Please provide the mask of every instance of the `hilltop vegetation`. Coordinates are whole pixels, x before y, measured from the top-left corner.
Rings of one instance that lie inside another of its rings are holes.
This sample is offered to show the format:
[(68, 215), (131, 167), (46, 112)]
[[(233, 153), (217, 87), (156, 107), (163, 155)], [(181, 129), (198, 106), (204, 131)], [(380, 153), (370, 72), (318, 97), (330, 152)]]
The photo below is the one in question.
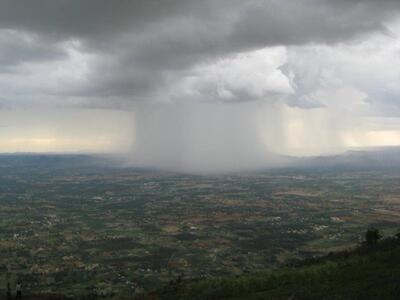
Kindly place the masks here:
[[(163, 289), (153, 293), (123, 298), (119, 296), (111, 297), (101, 297), (94, 295), (79, 296), (78, 300), (98, 300), (102, 299), (127, 300), (262, 300), (270, 299), (275, 300), (318, 300), (322, 299), (331, 300), (339, 299), (344, 300), (366, 300), (370, 299), (389, 300), (399, 299), (400, 289), (400, 233), (394, 236), (381, 239), (378, 230), (369, 230), (366, 234), (366, 240), (359, 246), (354, 249), (331, 253), (325, 256), (304, 260), (296, 261), (285, 267), (240, 276), (187, 280), (176, 282)], [(54, 300), (71, 299), (58, 295), (42, 295), (24, 297), (31, 300), (41, 299)]]
[(144, 299), (163, 299), (224, 300), (248, 300), (275, 299), (279, 300), (298, 299), (398, 299), (400, 292), (400, 234), (380, 241), (372, 239), (367, 241), (353, 250), (332, 253), (324, 257), (297, 262), (287, 267), (236, 277), (227, 277), (179, 283)]

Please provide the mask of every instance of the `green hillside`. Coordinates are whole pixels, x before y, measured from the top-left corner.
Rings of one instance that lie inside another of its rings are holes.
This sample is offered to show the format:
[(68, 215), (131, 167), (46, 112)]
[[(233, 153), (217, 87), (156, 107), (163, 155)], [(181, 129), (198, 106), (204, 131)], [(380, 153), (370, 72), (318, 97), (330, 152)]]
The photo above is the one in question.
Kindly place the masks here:
[(269, 270), (261, 273), (231, 278), (210, 279), (179, 283), (144, 299), (197, 299), (239, 300), (284, 299), (384, 299), (400, 299), (400, 240), (399, 236), (384, 239), (380, 241), (366, 243), (353, 250), (336, 253), (317, 259), (300, 262), (293, 265), (275, 270)]
[[(364, 300), (373, 299), (380, 300), (391, 299), (396, 300), (400, 299), (400, 235), (381, 239), (378, 230), (369, 230), (366, 235), (366, 242), (354, 249), (346, 251), (331, 253), (327, 256), (294, 262), (289, 266), (257, 273), (235, 277), (227, 277), (203, 279), (184, 280), (170, 285), (161, 290), (148, 294), (125, 298), (118, 296), (111, 298), (92, 295), (82, 296), (78, 300), (98, 300), (102, 299), (113, 300), (233, 300), (300, 300), (323, 299)], [(56, 300), (67, 299), (59, 295), (43, 295), (23, 297), (30, 300), (44, 299), (49, 300)]]

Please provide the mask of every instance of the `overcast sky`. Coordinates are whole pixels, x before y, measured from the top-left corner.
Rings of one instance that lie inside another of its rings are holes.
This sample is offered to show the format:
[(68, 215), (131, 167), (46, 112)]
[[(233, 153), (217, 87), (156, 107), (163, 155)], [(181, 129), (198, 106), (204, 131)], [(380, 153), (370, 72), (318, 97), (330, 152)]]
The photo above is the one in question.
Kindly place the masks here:
[(248, 169), (274, 164), (279, 154), (300, 156), (335, 153), (352, 148), (375, 146), (400, 145), (400, 0), (246, 0), (39, 0), (35, 1), (0, 0), (0, 152), (114, 152), (123, 154), (131, 163), (183, 170), (199, 170), (203, 171)]

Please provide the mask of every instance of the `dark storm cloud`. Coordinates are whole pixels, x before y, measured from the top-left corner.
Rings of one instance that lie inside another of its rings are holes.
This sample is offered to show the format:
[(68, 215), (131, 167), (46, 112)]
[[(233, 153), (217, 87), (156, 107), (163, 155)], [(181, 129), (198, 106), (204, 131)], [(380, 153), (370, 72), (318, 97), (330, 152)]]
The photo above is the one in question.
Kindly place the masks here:
[(40, 44), (34, 44), (15, 42), (0, 45), (0, 63), (4, 66), (29, 61), (60, 59), (63, 53), (59, 47), (65, 41), (80, 41), (80, 51), (97, 55), (98, 59), (89, 65), (88, 80), (75, 85), (69, 90), (62, 90), (61, 95), (89, 97), (119, 97), (130, 100), (150, 99), (171, 81), (178, 80), (184, 71), (196, 64), (209, 61), (234, 53), (274, 45), (298, 45), (310, 43), (333, 43), (347, 40), (369, 32), (384, 30), (386, 21), (390, 20), (398, 11), (400, 3), (394, 0), (374, 1), (341, 0), (337, 1), (323, 0), (300, 0), (296, 1), (260, 0), (241, 1), (235, 0), (199, 1), (177, 0), (43, 0), (39, 1), (1, 0), (0, 5), (0, 29), (28, 34), (44, 42)]
[[(73, 119), (76, 146), (90, 143), (107, 138), (103, 132), (109, 125), (133, 126), (122, 135), (118, 126), (109, 132), (111, 142), (120, 137), (127, 140), (119, 146), (128, 152), (128, 160), (134, 164), (190, 172), (214, 172), (248, 170), (281, 163), (272, 152), (288, 154), (300, 151), (305, 154), (325, 152), (343, 148), (349, 137), (350, 143), (363, 145), (363, 137), (353, 136), (352, 128), (363, 130), (358, 123), (373, 110), (385, 115), (387, 110), (398, 112), (398, 69), (397, 48), (387, 26), (399, 33), (398, 19), (400, 0), (136, 0), (0, 0), (0, 114), (7, 108), (26, 108), (27, 113), (14, 113), (22, 120), (31, 114), (38, 123), (51, 119), (48, 124), (49, 132), (54, 132), (66, 107), (75, 107), (86, 112)], [(27, 134), (21, 126), (9, 137), (47, 137), (47, 131), (40, 128)], [(91, 124), (89, 116), (100, 125), (98, 131), (80, 135), (80, 130)], [(49, 107), (61, 110), (57, 118), (49, 114)], [(112, 109), (119, 110), (115, 117), (105, 118)], [(132, 118), (128, 123), (118, 119), (124, 114)], [(6, 137), (2, 147), (14, 147)], [(13, 132), (12, 126), (2, 131)]]
[(174, 12), (184, 7), (186, 1), (167, 0), (159, 1), (150, 0), (142, 1), (120, 0), (116, 1), (100, 0), (81, 0), (77, 1), (69, 0), (45, 0), (37, 1), (3, 0), (0, 4), (0, 26), (4, 28), (9, 28), (27, 30), (34, 32), (40, 32), (51, 38), (81, 38), (110, 37), (110, 35), (118, 34), (126, 30), (131, 31), (132, 29), (139, 30), (146, 25), (169, 16)]
[(0, 72), (7, 72), (8, 67), (19, 64), (20, 63), (34, 61), (47, 61), (55, 59), (62, 59), (65, 55), (65, 51), (58, 45), (49, 45), (39, 37), (20, 32), (13, 30), (4, 30), (0, 32)]

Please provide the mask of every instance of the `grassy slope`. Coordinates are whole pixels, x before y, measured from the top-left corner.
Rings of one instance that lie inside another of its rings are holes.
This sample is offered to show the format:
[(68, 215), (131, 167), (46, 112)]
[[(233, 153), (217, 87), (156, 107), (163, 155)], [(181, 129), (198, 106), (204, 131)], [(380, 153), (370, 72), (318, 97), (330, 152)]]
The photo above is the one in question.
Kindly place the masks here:
[(355, 252), (345, 257), (338, 257), (328, 258), (300, 266), (287, 268), (234, 278), (213, 279), (182, 284), (174, 289), (160, 293), (159, 299), (212, 299), (225, 300), (292, 299), (396, 299), (400, 299), (400, 245), (388, 248), (364, 253)]
[[(383, 300), (400, 300), (400, 235), (396, 238), (389, 238), (383, 241), (373, 248), (363, 247), (350, 251), (341, 252), (311, 261), (304, 261), (295, 266), (266, 271), (261, 273), (236, 277), (214, 278), (189, 282), (183, 282), (179, 285), (167, 287), (165, 290), (145, 296), (134, 298), (142, 300), (254, 300), (290, 300), (327, 299), (366, 300), (370, 299)], [(65, 298), (55, 295), (43, 295), (38, 297), (32, 297), (27, 299), (37, 299), (60, 300)], [(82, 296), (79, 300), (94, 300), (105, 299), (93, 296)], [(106, 300), (123, 299), (129, 299), (116, 296)]]

